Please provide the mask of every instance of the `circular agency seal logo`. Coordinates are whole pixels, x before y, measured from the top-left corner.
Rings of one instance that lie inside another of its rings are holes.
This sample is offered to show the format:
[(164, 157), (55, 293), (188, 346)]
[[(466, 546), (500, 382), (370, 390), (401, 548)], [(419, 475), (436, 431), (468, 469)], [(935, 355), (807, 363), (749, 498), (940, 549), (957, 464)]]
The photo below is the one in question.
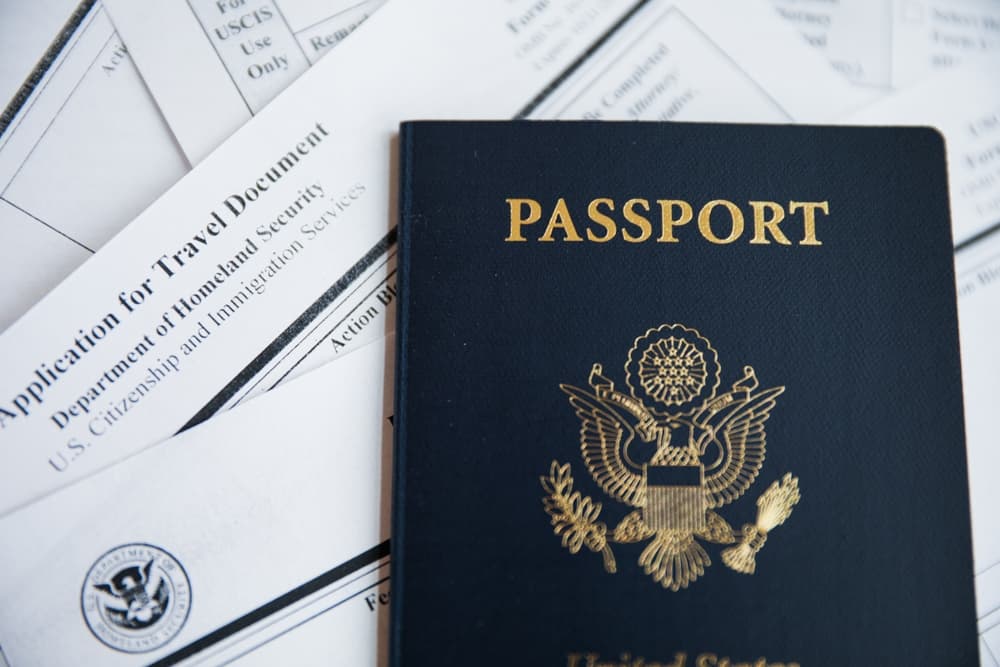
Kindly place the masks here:
[(150, 544), (136, 543), (117, 547), (103, 554), (91, 567), (85, 578), (81, 594), (82, 612), (88, 626), (95, 637), (110, 648), (127, 653), (141, 653), (154, 650), (166, 644), (178, 634), (188, 617), (191, 599), (190, 581), (183, 567), (173, 556), (164, 550)]

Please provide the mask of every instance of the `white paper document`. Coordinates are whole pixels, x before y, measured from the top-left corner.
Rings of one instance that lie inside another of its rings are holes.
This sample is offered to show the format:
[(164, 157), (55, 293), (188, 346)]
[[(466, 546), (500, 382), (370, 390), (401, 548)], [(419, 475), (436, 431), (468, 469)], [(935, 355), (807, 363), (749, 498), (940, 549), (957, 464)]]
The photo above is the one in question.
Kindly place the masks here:
[(963, 376), (973, 528), (973, 539), (979, 631), (988, 651), (981, 650), (984, 665), (996, 665), (995, 657), (1000, 655), (1000, 530), (996, 516), (1000, 501), (1000, 493), (993, 474), (1000, 467), (1000, 442), (997, 438), (995, 419), (996, 408), (995, 397), (1000, 394), (1000, 357), (997, 353), (997, 337), (1000, 330), (1000, 234), (994, 233), (957, 254), (956, 263), (959, 303), (960, 334), (963, 359)]
[(240, 0), (158, 0), (138, 3), (131, 0), (105, 0), (144, 78), (190, 162), (196, 164), (267, 104), (270, 100), (366, 20), (386, 0), (267, 0), (251, 3)]
[[(0, 227), (3, 241), (0, 253), (0, 279), (12, 287), (0, 295), (0, 330), (5, 329), (190, 169), (188, 163), (158, 107), (144, 83), (103, 2), (66, 3), (49, 0), (43, 5), (6, 10), (19, 19), (2, 22), (0, 35), (20, 24), (22, 15), (32, 16), (31, 29), (3, 41), (4, 46), (37, 47), (29, 54), (31, 65), (40, 60), (30, 77), (33, 87), (25, 87), (4, 111), (0, 124)], [(312, 62), (362, 21), (382, 0), (347, 5), (340, 0), (286, 0), (278, 7), (256, 9), (260, 17), (270, 11), (272, 20), (264, 23), (299, 26), (298, 37)], [(164, 38), (172, 45), (174, 35), (161, 26), (135, 38), (133, 43), (144, 53)], [(253, 33), (252, 41), (271, 40), (241, 28), (240, 14), (217, 29), (234, 33), (233, 45)], [(287, 71), (268, 78), (267, 100), (295, 78)], [(191, 65), (190, 77), (206, 73), (205, 66), (171, 61), (172, 73)], [(237, 114), (223, 136), (233, 131), (249, 117), (247, 113)], [(198, 122), (200, 127), (209, 127), (204, 114), (224, 107), (207, 103)], [(145, 14), (148, 3), (126, 3), (128, 7)], [(40, 43), (39, 26), (49, 27), (48, 42)]]
[[(768, 40), (778, 49), (769, 58), (742, 26), (754, 3), (725, 2), (727, 21), (699, 2), (645, 2), (637, 14), (606, 0), (551, 2), (542, 11), (534, 3), (477, 5), (451, 0), (387, 4), (355, 34), (301, 78), (0, 338), (0, 463), (10, 483), (0, 486), (0, 514), (116, 461), (306, 369), (334, 358), (359, 340), (392, 328), (385, 316), (394, 306), (393, 139), (401, 119), (428, 117), (482, 118), (523, 116), (551, 108), (573, 110), (552, 115), (582, 117), (586, 108), (608, 108), (630, 94), (640, 117), (656, 117), (688, 98), (676, 119), (734, 119), (743, 103), (760, 119), (824, 121), (858, 102), (856, 91), (774, 17)], [(648, 25), (674, 41), (664, 52)], [(410, 29), (429, 14), (439, 18), (422, 32)], [(756, 49), (762, 52), (738, 68), (733, 59)], [(743, 81), (737, 97), (726, 87), (737, 78)], [(605, 34), (625, 16), (616, 39)]]
[(0, 277), (6, 287), (0, 294), (0, 330), (4, 329), (52, 289), (188, 170), (187, 164), (109, 20), (100, 1), (75, 13), (33, 75), (39, 79), (29, 95), (13, 101), (0, 125)]
[(18, 12), (9, 12), (0, 23), (0, 44), (4, 44), (4, 57), (0, 62), (0, 105), (9, 104), (24, 84), (33, 85), (31, 75), (43, 53), (47, 50), (56, 35), (60, 32), (77, 5), (77, 0), (35, 0), (29, 3), (18, 3)]
[(810, 45), (824, 54), (833, 66), (855, 84), (881, 89), (891, 89), (893, 80), (893, 4), (892, 0), (771, 0), (778, 15), (796, 27)]
[(997, 55), (1000, 51), (1000, 4), (993, 0), (893, 0), (893, 68), (895, 85), (902, 86), (914, 82), (933, 71), (950, 68), (980, 56)]
[(1000, 52), (1000, 3), (989, 0), (771, 0), (778, 14), (797, 28), (810, 45), (825, 54), (833, 66), (856, 84), (886, 91), (904, 88), (932, 72), (950, 68), (976, 56)]
[(389, 474), (391, 467), (391, 429), (392, 381), (381, 373), (392, 339), (371, 344), (327, 366), (0, 520), (0, 653), (10, 665), (135, 665), (155, 662), (213, 664), (375, 665), (384, 655), (388, 602)]
[[(571, 73), (534, 105), (526, 115), (534, 119), (627, 120), (785, 123), (833, 119), (828, 103), (840, 109), (851, 109), (871, 99), (868, 94), (849, 88), (841, 78), (830, 74), (822, 60), (799, 45), (793, 32), (766, 12), (767, 6), (757, 2), (731, 3), (660, 2), (646, 2)], [(792, 66), (783, 54), (803, 54), (807, 62)], [(747, 34), (746, 25), (754, 23), (752, 38)], [(819, 75), (823, 83), (806, 77)], [(725, 15), (715, 13), (723, 6)]]

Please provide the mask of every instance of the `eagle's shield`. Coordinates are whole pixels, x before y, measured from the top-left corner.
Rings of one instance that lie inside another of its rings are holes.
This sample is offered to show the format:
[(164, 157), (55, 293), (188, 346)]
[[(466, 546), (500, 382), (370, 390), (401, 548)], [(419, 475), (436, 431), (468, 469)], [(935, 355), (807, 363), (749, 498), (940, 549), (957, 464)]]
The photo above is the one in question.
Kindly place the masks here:
[(700, 533), (705, 529), (707, 507), (703, 482), (703, 465), (651, 466), (646, 466), (646, 505), (643, 509), (643, 520), (654, 531), (668, 530), (689, 533)]

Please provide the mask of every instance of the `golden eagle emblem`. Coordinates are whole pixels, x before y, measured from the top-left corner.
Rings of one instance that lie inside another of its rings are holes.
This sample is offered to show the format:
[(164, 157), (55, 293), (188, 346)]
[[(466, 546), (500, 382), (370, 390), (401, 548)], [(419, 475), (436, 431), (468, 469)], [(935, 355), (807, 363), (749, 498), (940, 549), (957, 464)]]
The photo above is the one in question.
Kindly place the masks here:
[(663, 587), (676, 591), (685, 588), (703, 574), (712, 561), (700, 541), (732, 545), (721, 552), (722, 562), (735, 571), (752, 575), (756, 568), (755, 557), (771, 531), (788, 518), (799, 499), (798, 480), (790, 474), (771, 484), (757, 500), (757, 521), (736, 531), (715, 511), (741, 497), (757, 479), (765, 458), (765, 424), (785, 387), (761, 389), (753, 368), (745, 365), (743, 375), (726, 393), (717, 394), (721, 372), (716, 351), (698, 331), (679, 324), (664, 324), (635, 339), (625, 366), (629, 395), (617, 390), (598, 364), (593, 365), (589, 380), (590, 390), (560, 384), (581, 422), (580, 443), (583, 462), (598, 486), (614, 500), (636, 508), (611, 531), (598, 520), (603, 507), (574, 489), (569, 465), (553, 461), (548, 475), (541, 477), (544, 505), (556, 533), (572, 554), (584, 547), (602, 554), (606, 571), (615, 573), (617, 566), (610, 544), (650, 541), (639, 556), (639, 566)]

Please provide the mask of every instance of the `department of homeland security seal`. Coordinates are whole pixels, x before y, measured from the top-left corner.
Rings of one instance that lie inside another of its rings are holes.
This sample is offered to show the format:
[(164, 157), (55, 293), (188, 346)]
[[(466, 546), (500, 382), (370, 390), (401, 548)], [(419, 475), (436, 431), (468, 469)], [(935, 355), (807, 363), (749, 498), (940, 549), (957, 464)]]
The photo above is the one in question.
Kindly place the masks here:
[(190, 608), (191, 594), (189, 578), (180, 563), (168, 552), (148, 544), (136, 543), (117, 547), (100, 556), (90, 569), (84, 581), (81, 596), (82, 612), (89, 628), (96, 638), (111, 648), (122, 652), (137, 653), (152, 651), (166, 644), (178, 634), (187, 619)]

